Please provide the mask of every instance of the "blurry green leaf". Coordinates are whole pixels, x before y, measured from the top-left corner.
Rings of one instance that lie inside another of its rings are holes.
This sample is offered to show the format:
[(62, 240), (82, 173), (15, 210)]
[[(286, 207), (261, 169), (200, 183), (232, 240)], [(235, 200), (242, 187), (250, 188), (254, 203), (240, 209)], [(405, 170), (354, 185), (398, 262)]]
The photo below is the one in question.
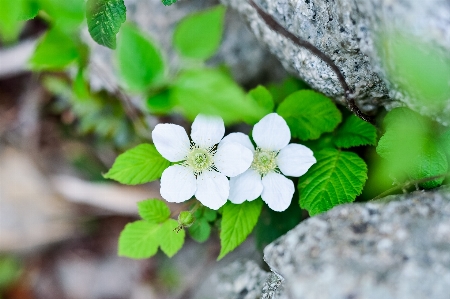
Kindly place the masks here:
[(165, 6), (169, 6), (177, 2), (177, 0), (162, 0), (162, 2)]
[[(449, 165), (447, 157), (442, 149), (437, 146), (434, 142), (430, 140), (425, 146), (417, 160), (412, 162), (414, 166), (412, 173), (410, 175), (412, 179), (420, 179), (429, 178), (447, 173)], [(446, 177), (442, 177), (437, 179), (422, 183), (419, 184), (420, 187), (427, 189), (435, 188), (442, 184), (445, 178)]]
[(272, 95), (275, 103), (280, 103), (288, 96), (293, 93), (302, 89), (307, 89), (309, 88), (307, 84), (300, 80), (293, 77), (289, 77), (279, 84), (269, 84), (267, 88)]
[(164, 63), (160, 51), (150, 40), (134, 27), (129, 24), (124, 24), (118, 36), (116, 56), (118, 61), (118, 70), (124, 85), (129, 89), (135, 91), (145, 91), (152, 84), (162, 79), (164, 72)]
[(18, 36), (22, 28), (23, 24), (20, 20), (20, 17), (23, 12), (24, 8), (26, 4), (25, 0), (0, 0), (0, 36), (3, 40), (7, 42), (11, 42), (15, 40)]
[(166, 203), (160, 200), (156, 199), (151, 199), (138, 202), (138, 207), (139, 215), (145, 220), (149, 222), (160, 223), (166, 221), (170, 216), (170, 210), (166, 204)]
[(251, 201), (245, 201), (244, 203), (236, 205), (230, 202), (226, 203), (223, 208), (220, 237), (221, 243), (221, 249), (218, 260), (222, 259), (227, 254), (241, 244), (247, 237), (251, 233), (257, 222), (262, 208), (262, 201), (259, 199)]
[(354, 115), (350, 115), (345, 121), (342, 125), (338, 128), (334, 137), (334, 142), (337, 147), (342, 148), (347, 148), (364, 145), (376, 145), (377, 133), (376, 128), (371, 124), (362, 120)]
[(203, 213), (202, 217), (205, 219), (210, 222), (214, 221), (217, 217), (217, 211), (215, 210), (210, 209), (206, 207), (203, 207)]
[(219, 47), (222, 35), (225, 12), (226, 10), (224, 6), (216, 6), (216, 7), (189, 15), (178, 23), (174, 33), (173, 42), (176, 49), (183, 55), (190, 58), (203, 59), (207, 59), (215, 53)]
[(303, 140), (314, 139), (318, 139), (322, 133), (333, 131), (342, 119), (341, 113), (330, 99), (321, 94), (311, 90), (300, 90), (288, 96), (279, 106), (277, 110), (278, 114), (282, 116), (286, 121), (291, 131), (292, 137), (297, 137)]
[(272, 94), (263, 86), (259, 85), (257, 87), (249, 91), (248, 94), (251, 98), (257, 102), (259, 106), (263, 108), (269, 113), (273, 112), (274, 106), (273, 98)]
[(14, 283), (19, 277), (21, 273), (21, 264), (18, 259), (12, 256), (4, 256), (0, 257), (0, 291), (3, 290), (9, 286), (9, 285)]
[(165, 90), (161, 92), (153, 95), (150, 95), (147, 100), (147, 106), (150, 112), (158, 114), (166, 114), (170, 113), (173, 108), (174, 104), (172, 103), (169, 90)]
[(173, 219), (169, 219), (163, 223), (159, 232), (159, 237), (161, 249), (168, 257), (171, 257), (177, 253), (182, 247), (184, 243), (185, 235), (185, 230), (175, 231), (178, 226), (178, 222)]
[(136, 259), (148, 258), (156, 254), (158, 249), (160, 238), (160, 232), (161, 225), (141, 220), (141, 221), (137, 221), (127, 224), (119, 236), (118, 247), (118, 255)]
[(191, 238), (200, 243), (204, 242), (209, 238), (211, 231), (211, 227), (207, 220), (205, 218), (201, 218), (201, 219), (196, 220), (191, 227), (188, 228)]
[(162, 173), (170, 164), (170, 162), (163, 158), (156, 149), (154, 145), (148, 144), (141, 144), (125, 152), (117, 157), (111, 169), (103, 177), (113, 179), (123, 184), (133, 185), (145, 183), (161, 178)]
[(200, 113), (211, 115), (217, 115), (221, 116), (226, 124), (234, 123), (243, 120), (251, 123), (255, 123), (261, 119), (265, 114), (263, 109), (256, 103), (248, 99), (242, 89), (230, 78), (218, 70), (206, 69), (192, 70), (182, 72), (174, 83), (171, 94), (173, 101), (181, 107), (187, 117), (193, 119)]
[(88, 0), (86, 4), (86, 15), (89, 32), (94, 41), (102, 45), (112, 49), (116, 49), (116, 36), (122, 24), (126, 19), (126, 8), (123, 0)]
[(306, 174), (299, 178), (298, 188), (300, 195), (300, 207), (307, 210), (311, 216), (324, 212), (340, 204), (348, 203), (354, 201), (356, 196), (360, 194), (367, 178), (367, 167), (365, 163), (359, 156), (354, 153), (331, 149), (325, 149), (315, 154), (317, 161), (309, 170)]
[(81, 24), (85, 17), (85, 0), (63, 0), (65, 1), (57, 0), (37, 0), (40, 6), (51, 18), (53, 23), (60, 31), (71, 32), (77, 30)]
[(24, 0), (25, 4), (23, 9), (20, 15), (19, 14), (19, 19), (24, 21), (32, 19), (36, 17), (39, 11), (40, 7), (38, 1), (40, 0)]
[(71, 37), (57, 29), (53, 28), (44, 35), (39, 42), (35, 51), (29, 62), (32, 69), (37, 70), (61, 70), (79, 58), (79, 54), (77, 45)]
[(439, 137), (439, 142), (440, 146), (446, 154), (449, 159), (450, 157), (450, 129), (448, 129), (442, 133)]

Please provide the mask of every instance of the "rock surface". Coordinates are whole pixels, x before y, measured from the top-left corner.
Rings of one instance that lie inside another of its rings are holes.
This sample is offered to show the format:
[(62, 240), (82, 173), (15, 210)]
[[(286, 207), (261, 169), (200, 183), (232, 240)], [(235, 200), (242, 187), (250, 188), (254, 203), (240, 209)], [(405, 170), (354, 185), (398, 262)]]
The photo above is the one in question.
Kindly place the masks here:
[[(431, 44), (447, 56), (450, 51), (450, 2), (446, 0), (417, 1), (413, 0), (337, 0), (333, 1), (313, 0), (257, 0), (258, 5), (284, 27), (302, 39), (310, 42), (334, 61), (341, 70), (348, 84), (355, 92), (356, 102), (362, 110), (371, 111), (380, 106), (389, 108), (404, 104), (421, 113), (433, 116), (443, 124), (450, 125), (450, 96), (445, 109), (434, 115), (430, 109), (415, 102), (413, 97), (398, 88), (399, 83), (388, 78), (377, 48), (378, 40), (381, 33), (392, 33), (398, 29), (412, 39), (417, 39)], [(344, 92), (335, 75), (325, 63), (305, 49), (295, 45), (290, 41), (271, 30), (261, 19), (247, 1), (235, 0), (220, 0), (224, 3), (238, 10), (248, 21), (252, 30), (280, 60), (286, 69), (297, 74), (315, 89), (343, 103)], [(388, 52), (392, 44), (383, 44), (384, 50)]]

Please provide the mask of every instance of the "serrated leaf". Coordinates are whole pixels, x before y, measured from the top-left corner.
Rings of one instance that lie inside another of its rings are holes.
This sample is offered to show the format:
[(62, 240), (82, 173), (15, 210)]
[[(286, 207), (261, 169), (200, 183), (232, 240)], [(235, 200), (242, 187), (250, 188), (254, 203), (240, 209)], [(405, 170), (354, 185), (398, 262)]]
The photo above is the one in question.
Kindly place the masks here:
[(118, 255), (136, 259), (148, 258), (156, 254), (159, 244), (159, 232), (161, 225), (141, 220), (126, 225), (119, 237), (118, 246)]
[(220, 44), (222, 35), (225, 12), (226, 11), (225, 7), (220, 5), (213, 8), (189, 15), (180, 22), (175, 29), (173, 39), (174, 47), (184, 56), (191, 58), (202, 59), (206, 59), (212, 56), (217, 50)]
[(208, 69), (200, 69), (198, 70), (191, 70), (181, 73), (175, 82), (171, 94), (172, 100), (181, 107), (187, 117), (193, 119), (200, 113), (221, 116), (226, 124), (244, 120), (254, 124), (261, 119), (265, 114), (264, 110), (253, 101), (249, 100), (244, 92), (236, 82), (218, 70)]
[(340, 148), (347, 148), (364, 145), (376, 145), (377, 132), (375, 127), (371, 124), (362, 120), (353, 114), (345, 120), (345, 121), (337, 130), (335, 135), (333, 139), (335, 145)]
[(122, 24), (126, 19), (126, 8), (123, 0), (88, 0), (86, 4), (86, 14), (88, 29), (91, 36), (97, 43), (112, 49), (116, 49), (116, 36)]
[(341, 113), (330, 99), (321, 94), (311, 90), (300, 90), (289, 95), (279, 106), (276, 112), (285, 119), (291, 131), (292, 137), (297, 137), (303, 140), (316, 139), (320, 137), (320, 135), (326, 132), (332, 132), (341, 121), (342, 117)]
[(204, 242), (209, 238), (211, 231), (211, 227), (207, 220), (205, 218), (201, 218), (201, 219), (196, 220), (192, 226), (188, 228), (190, 236), (196, 241), (200, 243)]
[(145, 183), (158, 179), (161, 177), (163, 171), (170, 165), (169, 161), (162, 157), (156, 149), (154, 145), (148, 144), (141, 144), (123, 153), (117, 157), (112, 167), (103, 177), (113, 179), (123, 184), (133, 185)]
[(35, 70), (61, 70), (79, 58), (79, 53), (77, 45), (71, 37), (55, 28), (53, 28), (44, 35), (38, 44), (35, 51), (29, 61), (31, 68)]
[[(437, 144), (430, 140), (426, 145), (426, 146), (421, 152), (420, 156), (415, 161), (411, 161), (413, 168), (410, 177), (413, 179), (421, 180), (419, 179), (429, 178), (440, 175), (445, 174), (448, 172), (449, 165), (447, 157), (444, 152)], [(425, 182), (419, 184), (419, 186), (423, 188), (428, 189), (434, 188), (440, 186), (444, 180), (444, 177), (442, 177), (437, 179)]]
[(160, 200), (156, 199), (151, 199), (138, 202), (138, 210), (140, 217), (149, 222), (158, 223), (162, 223), (170, 217), (170, 210), (166, 204), (166, 203)]
[(259, 106), (266, 110), (268, 114), (269, 113), (272, 112), (274, 108), (274, 103), (272, 94), (263, 86), (259, 85), (257, 87), (249, 91), (248, 94), (253, 100), (257, 102)]
[(144, 91), (153, 84), (162, 79), (164, 72), (164, 64), (162, 56), (159, 49), (150, 41), (150, 39), (130, 24), (124, 24), (121, 29), (118, 37), (116, 55), (118, 62), (118, 71), (123, 84), (129, 89), (133, 91)]
[(159, 237), (161, 250), (169, 257), (171, 257), (177, 253), (183, 246), (185, 237), (185, 233), (184, 229), (178, 231), (174, 230), (178, 227), (178, 222), (173, 219), (169, 219), (163, 223), (159, 232)]
[(222, 216), (220, 237), (221, 243), (221, 249), (218, 260), (222, 259), (227, 254), (241, 244), (247, 237), (251, 233), (257, 222), (262, 208), (262, 201), (259, 199), (251, 201), (245, 201), (244, 203), (236, 205), (229, 202), (223, 206), (223, 212)]
[(318, 162), (313, 165), (305, 175), (299, 178), (298, 188), (300, 195), (300, 207), (307, 210), (311, 216), (327, 211), (337, 205), (351, 202), (355, 200), (356, 196), (360, 194), (367, 178), (367, 167), (365, 163), (357, 154), (333, 149), (325, 149), (315, 154)]
[(168, 6), (169, 6), (177, 2), (177, 0), (162, 0), (163, 5)]

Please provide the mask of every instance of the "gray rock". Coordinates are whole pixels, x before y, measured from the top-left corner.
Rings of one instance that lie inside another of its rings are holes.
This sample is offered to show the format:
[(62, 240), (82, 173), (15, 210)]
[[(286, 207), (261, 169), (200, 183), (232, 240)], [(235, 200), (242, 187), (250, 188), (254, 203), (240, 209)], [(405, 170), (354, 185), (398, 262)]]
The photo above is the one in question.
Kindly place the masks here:
[(436, 191), (416, 192), (407, 195), (388, 198), (396, 200), (387, 203), (379, 202), (338, 206), (330, 211), (304, 221), (291, 231), (265, 248), (265, 259), (270, 267), (284, 277), (287, 298), (306, 299), (314, 298), (331, 299), (392, 299), (415, 299), (424, 298), (445, 299), (449, 298), (450, 278), (450, 189), (442, 188)]
[[(391, 81), (387, 76), (377, 46), (379, 34), (399, 30), (412, 39), (416, 38), (430, 43), (448, 57), (450, 50), (450, 2), (446, 0), (429, 0), (425, 1), (405, 0), (336, 0), (332, 1), (314, 0), (258, 0), (258, 4), (285, 28), (302, 39), (308, 41), (332, 59), (342, 72), (348, 84), (355, 92), (356, 102), (363, 111), (371, 111), (381, 106), (389, 109), (404, 104), (423, 114), (432, 116), (445, 125), (449, 125), (450, 113), (450, 97), (446, 108), (437, 113), (415, 102), (413, 97), (398, 88), (399, 81)], [(253, 32), (280, 60), (285, 68), (295, 73), (314, 88), (342, 103), (344, 92), (335, 75), (325, 63), (304, 48), (300, 48), (287, 39), (272, 31), (261, 19), (247, 1), (235, 0), (221, 0), (222, 2), (235, 8), (247, 19)], [(384, 51), (388, 51), (392, 45), (386, 43)]]

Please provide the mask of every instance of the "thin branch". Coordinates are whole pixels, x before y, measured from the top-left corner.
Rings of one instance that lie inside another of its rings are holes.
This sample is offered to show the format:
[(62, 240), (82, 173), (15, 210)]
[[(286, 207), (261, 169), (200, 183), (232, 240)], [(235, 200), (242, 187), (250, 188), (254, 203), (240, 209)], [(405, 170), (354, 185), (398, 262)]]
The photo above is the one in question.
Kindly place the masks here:
[(356, 104), (352, 96), (353, 92), (350, 88), (346, 82), (344, 77), (342, 73), (333, 60), (308, 41), (304, 40), (293, 34), (280, 25), (273, 17), (262, 10), (253, 0), (249, 0), (249, 4), (256, 10), (258, 14), (270, 28), (274, 31), (279, 33), (290, 40), (297, 45), (306, 49), (326, 63), (332, 70), (336, 75), (344, 91), (345, 98), (349, 109), (356, 115), (363, 120), (370, 123), (374, 124), (374, 122), (371, 117), (370, 117), (361, 111)]

